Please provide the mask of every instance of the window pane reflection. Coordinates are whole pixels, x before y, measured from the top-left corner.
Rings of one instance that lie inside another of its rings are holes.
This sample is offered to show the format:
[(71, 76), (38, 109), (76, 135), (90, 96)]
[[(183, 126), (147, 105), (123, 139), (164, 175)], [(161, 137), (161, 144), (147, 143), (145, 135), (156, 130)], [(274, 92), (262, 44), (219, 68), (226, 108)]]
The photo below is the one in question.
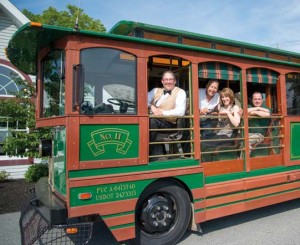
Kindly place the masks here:
[(43, 106), (42, 115), (44, 117), (48, 117), (55, 116), (64, 115), (65, 107), (65, 90), (64, 67), (64, 52), (60, 50), (56, 50), (49, 53), (44, 59), (42, 64), (43, 66), (43, 101), (42, 108)]
[(81, 106), (81, 114), (136, 114), (136, 57), (128, 53), (113, 49), (101, 48), (94, 48), (92, 49), (86, 49), (81, 52), (81, 63), (84, 68), (84, 100)]
[(300, 115), (300, 74), (298, 73), (290, 73), (286, 75), (286, 85), (287, 111), (288, 115)]

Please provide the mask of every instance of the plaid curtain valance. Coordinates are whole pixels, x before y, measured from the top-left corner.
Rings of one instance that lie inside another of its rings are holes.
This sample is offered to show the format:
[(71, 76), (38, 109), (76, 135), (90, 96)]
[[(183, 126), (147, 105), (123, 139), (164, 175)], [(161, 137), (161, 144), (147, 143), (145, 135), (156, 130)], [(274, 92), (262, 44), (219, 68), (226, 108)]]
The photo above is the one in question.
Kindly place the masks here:
[(280, 75), (276, 72), (268, 69), (262, 68), (251, 68), (246, 71), (247, 78), (247, 82), (259, 83), (272, 84), (276, 84), (278, 79), (278, 75)]
[(232, 65), (220, 62), (207, 62), (199, 64), (199, 68), (198, 72), (199, 78), (217, 79), (228, 80), (239, 80), (240, 78), (240, 68)]

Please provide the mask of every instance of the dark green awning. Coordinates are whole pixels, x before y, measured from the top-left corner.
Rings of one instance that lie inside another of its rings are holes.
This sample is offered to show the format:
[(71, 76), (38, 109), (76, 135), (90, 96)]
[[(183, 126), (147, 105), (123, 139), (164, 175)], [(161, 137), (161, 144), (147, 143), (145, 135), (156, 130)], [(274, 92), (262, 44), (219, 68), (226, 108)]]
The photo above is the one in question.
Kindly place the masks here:
[(239, 80), (240, 78), (240, 68), (229, 64), (218, 62), (205, 62), (207, 63), (203, 63), (199, 64), (199, 69), (198, 74), (200, 78), (216, 79), (231, 80)]
[(251, 68), (246, 71), (247, 77), (247, 82), (259, 83), (272, 84), (276, 84), (278, 77), (279, 74), (276, 72), (268, 69), (262, 68)]

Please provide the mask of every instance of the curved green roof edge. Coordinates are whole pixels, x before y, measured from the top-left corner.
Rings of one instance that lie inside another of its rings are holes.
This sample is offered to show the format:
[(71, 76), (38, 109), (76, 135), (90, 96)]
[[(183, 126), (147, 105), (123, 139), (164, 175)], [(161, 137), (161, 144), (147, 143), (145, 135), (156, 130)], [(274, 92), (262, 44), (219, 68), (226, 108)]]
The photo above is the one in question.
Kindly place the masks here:
[(200, 40), (212, 41), (217, 42), (221, 44), (233, 45), (245, 48), (250, 48), (261, 51), (270, 52), (277, 54), (292, 55), (300, 58), (300, 54), (295, 52), (289, 51), (284, 50), (270, 47), (256, 44), (233, 40), (229, 39), (206, 35), (202, 34), (195, 33), (187, 31), (170, 28), (159, 26), (147, 24), (139, 22), (135, 22), (126, 20), (122, 20), (115, 24), (108, 33), (115, 34), (124, 35), (128, 35), (132, 30), (136, 28), (162, 34), (162, 33), (177, 36), (187, 37)]
[[(79, 30), (58, 26), (42, 25), (41, 27), (31, 26), (31, 22), (26, 24), (16, 31), (9, 42), (7, 51), (7, 55), (13, 65), (25, 73), (34, 75), (37, 71), (35, 66), (38, 50), (51, 45), (51, 43), (67, 35), (80, 35), (108, 39), (120, 40), (129, 42), (142, 43), (150, 45), (167, 47), (180, 49), (191, 50), (197, 52), (202, 52), (251, 59), (300, 67), (299, 63), (277, 60), (268, 58), (260, 57), (214, 49), (186, 45), (146, 39), (124, 35), (126, 31), (130, 31), (133, 26), (141, 28), (143, 27), (152, 28), (158, 28), (162, 31), (167, 31), (177, 33), (190, 33), (188, 32), (182, 32), (168, 28), (158, 27), (130, 21), (121, 21), (115, 25), (109, 33), (94, 32), (94, 31)], [(297, 58), (300, 58), (300, 54), (287, 51), (284, 51), (275, 49), (276, 54), (290, 55)], [(252, 48), (256, 49), (260, 48), (265, 51), (274, 51), (274, 48), (265, 48), (262, 46), (247, 44)], [(235, 41), (227, 41), (232, 44), (245, 44)], [(120, 32), (121, 33), (116, 34), (118, 27)], [(194, 35), (203, 37), (203, 35), (193, 34)], [(217, 39), (220, 40), (224, 40), (228, 42), (224, 39)], [(121, 26), (123, 32), (121, 32)]]

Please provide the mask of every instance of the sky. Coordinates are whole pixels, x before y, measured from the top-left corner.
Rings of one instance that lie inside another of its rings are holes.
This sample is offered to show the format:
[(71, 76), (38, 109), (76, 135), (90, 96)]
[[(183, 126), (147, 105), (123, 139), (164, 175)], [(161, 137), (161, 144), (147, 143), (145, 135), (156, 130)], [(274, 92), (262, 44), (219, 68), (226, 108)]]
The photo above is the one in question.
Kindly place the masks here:
[(9, 0), (20, 10), (26, 9), (35, 14), (40, 14), (49, 7), (54, 7), (59, 11), (66, 10), (66, 4), (78, 6), (83, 9), (86, 14), (95, 19), (99, 19), (108, 31), (118, 22), (122, 20), (127, 20), (197, 33), (212, 36), (256, 44), (300, 53), (300, 0), (190, 0), (183, 1), (181, 0)]

